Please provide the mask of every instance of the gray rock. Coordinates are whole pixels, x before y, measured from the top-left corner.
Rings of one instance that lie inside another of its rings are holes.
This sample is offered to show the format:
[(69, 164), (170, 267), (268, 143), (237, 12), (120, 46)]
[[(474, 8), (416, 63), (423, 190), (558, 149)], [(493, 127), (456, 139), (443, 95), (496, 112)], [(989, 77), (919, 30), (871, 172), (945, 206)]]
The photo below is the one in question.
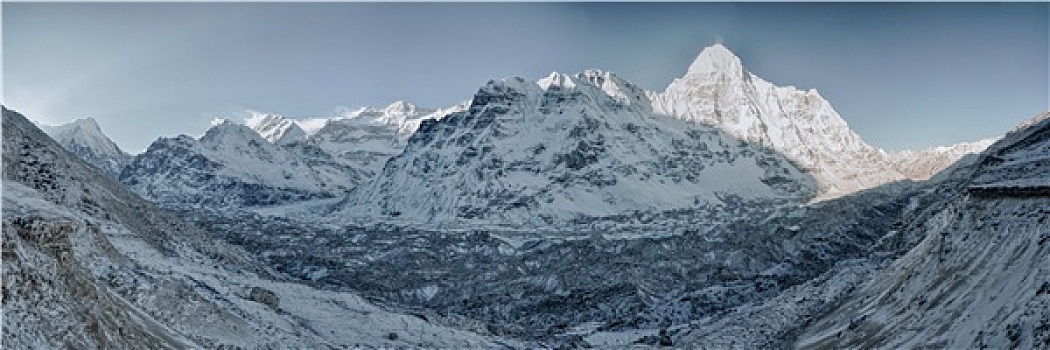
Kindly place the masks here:
[(257, 287), (252, 287), (249, 294), (249, 299), (253, 301), (261, 303), (275, 310), (279, 309), (279, 303), (280, 299), (278, 295), (272, 291), (263, 288)]

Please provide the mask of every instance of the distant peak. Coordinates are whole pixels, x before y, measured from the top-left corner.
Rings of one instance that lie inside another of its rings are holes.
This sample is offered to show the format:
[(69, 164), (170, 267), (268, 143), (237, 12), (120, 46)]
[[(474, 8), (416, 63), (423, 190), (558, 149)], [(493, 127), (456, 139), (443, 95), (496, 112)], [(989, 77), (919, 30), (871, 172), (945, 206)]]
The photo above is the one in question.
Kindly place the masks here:
[(227, 119), (219, 117), (214, 117), (210, 122), (211, 126), (213, 127), (228, 123), (232, 123)]
[(85, 118), (77, 119), (72, 122), (72, 124), (82, 126), (86, 126), (98, 129), (99, 127), (96, 120), (92, 117), (87, 117)]
[(60, 125), (52, 125), (38, 124), (43, 130), (53, 137), (60, 135), (68, 135), (63, 138), (104, 138), (108, 139), (102, 131), (100, 127), (94, 119), (90, 117), (77, 119)]
[(551, 73), (547, 76), (537, 81), (537, 85), (539, 85), (542, 89), (547, 90), (552, 86), (556, 86), (564, 88), (571, 88), (575, 87), (575, 83), (572, 77), (566, 74), (561, 73), (556, 71)]
[(387, 106), (384, 110), (388, 113), (410, 113), (415, 111), (418, 107), (411, 103), (407, 102), (403, 100), (398, 100)]
[(257, 129), (273, 123), (279, 123), (287, 119), (279, 115), (249, 110), (245, 112), (244, 120), (244, 124), (253, 129)]
[(235, 123), (226, 119), (218, 119), (212, 122), (219, 122), (208, 129), (205, 133), (199, 140), (206, 143), (215, 144), (235, 139), (244, 140), (248, 140), (257, 138), (262, 139), (256, 131), (245, 125)]
[(742, 70), (742, 65), (740, 59), (731, 51), (722, 44), (714, 44), (703, 49), (688, 69), (688, 74), (705, 74), (715, 72), (736, 72)]

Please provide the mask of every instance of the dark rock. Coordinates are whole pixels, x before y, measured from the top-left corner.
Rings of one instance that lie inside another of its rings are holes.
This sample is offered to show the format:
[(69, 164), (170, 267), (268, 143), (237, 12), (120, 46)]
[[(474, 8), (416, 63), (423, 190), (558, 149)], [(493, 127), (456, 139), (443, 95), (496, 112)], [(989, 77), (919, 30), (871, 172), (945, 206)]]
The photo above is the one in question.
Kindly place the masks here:
[(279, 307), (279, 296), (272, 291), (259, 287), (252, 287), (249, 294), (249, 299), (253, 301), (261, 303), (277, 311)]

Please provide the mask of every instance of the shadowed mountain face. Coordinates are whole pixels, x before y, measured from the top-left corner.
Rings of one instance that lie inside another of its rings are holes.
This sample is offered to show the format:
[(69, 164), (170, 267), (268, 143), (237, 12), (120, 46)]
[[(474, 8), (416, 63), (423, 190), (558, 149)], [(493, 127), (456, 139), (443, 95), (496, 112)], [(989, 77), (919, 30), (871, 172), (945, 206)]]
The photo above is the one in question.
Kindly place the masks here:
[(1011, 132), (977, 156), (966, 157), (940, 175), (899, 199), (907, 203), (897, 222), (872, 246), (869, 254), (858, 259), (843, 260), (819, 276), (762, 301), (740, 307), (727, 314), (683, 327), (672, 336), (674, 344), (693, 346), (768, 348), (790, 344), (802, 348), (901, 348), (924, 347), (963, 348), (1004, 347), (1039, 348), (1050, 345), (1050, 288), (1048, 250), (1050, 239), (1050, 196), (1046, 157), (1050, 152), (1050, 114), (1045, 114)]
[(222, 210), (284, 204), (327, 198), (341, 198), (349, 191), (368, 182), (381, 170), (387, 159), (401, 152), (408, 138), (423, 120), (439, 118), (458, 109), (436, 110), (425, 109), (403, 102), (398, 102), (382, 109), (369, 108), (353, 111), (344, 111), (334, 118), (296, 121), (279, 116), (254, 113), (245, 119), (247, 126), (225, 121), (214, 126), (198, 139), (185, 136), (158, 139), (142, 154), (137, 156), (121, 173), (120, 181), (141, 195), (169, 207), (191, 206)]
[(884, 271), (875, 275), (838, 308), (809, 327), (799, 339), (799, 344), (807, 346), (899, 348), (903, 347), (992, 348), (1044, 348), (1050, 345), (1050, 113), (1045, 113), (993, 144), (971, 164), (954, 171), (942, 187), (949, 187), (951, 191), (932, 198), (927, 211), (930, 215), (914, 234), (921, 242)]
[(166, 205), (183, 205), (225, 208), (256, 205), (265, 205), (339, 196), (362, 181), (363, 176), (358, 169), (338, 162), (322, 150), (314, 146), (300, 143), (281, 145), (271, 143), (247, 126), (226, 122), (209, 129), (199, 140), (184, 136), (158, 139), (142, 154), (136, 157), (121, 173), (121, 182), (144, 197)]

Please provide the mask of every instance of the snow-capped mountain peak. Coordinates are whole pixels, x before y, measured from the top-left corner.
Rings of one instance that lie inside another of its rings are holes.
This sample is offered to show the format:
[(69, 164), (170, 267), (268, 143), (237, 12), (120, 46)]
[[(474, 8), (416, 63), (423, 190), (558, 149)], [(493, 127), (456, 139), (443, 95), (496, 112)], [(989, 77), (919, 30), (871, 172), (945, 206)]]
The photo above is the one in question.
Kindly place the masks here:
[(716, 73), (743, 73), (743, 67), (740, 58), (722, 44), (717, 44), (704, 48), (688, 69), (687, 75), (708, 75)]
[(407, 102), (403, 100), (399, 100), (392, 103), (383, 109), (384, 113), (391, 115), (405, 115), (405, 116), (417, 114), (420, 109), (417, 105)]
[(601, 94), (611, 97), (618, 102), (625, 105), (649, 105), (645, 91), (633, 84), (619, 77), (615, 73), (596, 69), (589, 69), (574, 75), (554, 72), (546, 77), (539, 79), (536, 83), (542, 91), (547, 92), (553, 87), (563, 90), (576, 91), (582, 91), (586, 89), (595, 89), (601, 91)]
[(244, 121), (246, 125), (268, 141), (278, 144), (283, 144), (300, 140), (307, 136), (306, 132), (302, 129), (296, 121), (276, 114), (271, 114), (251, 111), (249, 116), (245, 117)]
[(235, 123), (225, 119), (224, 121), (212, 127), (201, 137), (200, 141), (207, 145), (218, 145), (234, 141), (240, 142), (255, 141), (267, 141), (257, 132), (249, 126)]
[(846, 122), (816, 90), (803, 91), (790, 86), (777, 86), (750, 73), (740, 64), (741, 60), (724, 46), (717, 44), (703, 50), (684, 76), (674, 80), (663, 93), (650, 93), (655, 111), (687, 120), (713, 125), (739, 139), (769, 147), (785, 155), (813, 174), (821, 184), (821, 197), (832, 197), (902, 179), (902, 175), (893, 169), (884, 153), (866, 143), (850, 129)]
[(537, 85), (539, 85), (541, 89), (548, 90), (551, 86), (555, 86), (567, 89), (575, 88), (575, 84), (571, 76), (558, 72), (553, 72), (546, 77), (542, 78), (537, 81)]
[(45, 125), (41, 125), (42, 129), (51, 136), (60, 140), (75, 140), (93, 148), (110, 153), (117, 153), (121, 152), (118, 146), (107, 137), (93, 118), (89, 117), (75, 120), (69, 123), (55, 126)]
[(964, 142), (953, 145), (932, 147), (915, 151), (905, 151), (889, 154), (890, 159), (897, 170), (909, 178), (915, 180), (926, 180), (954, 164), (966, 155), (979, 153), (983, 151), (1000, 138), (996, 137), (972, 142)]
[(88, 117), (65, 124), (56, 126), (40, 125), (41, 129), (66, 149), (101, 169), (108, 175), (114, 178), (118, 177), (121, 169), (131, 161), (131, 156), (122, 150), (110, 139), (106, 136), (93, 118)]
[(56, 129), (68, 130), (72, 132), (80, 132), (92, 134), (102, 134), (101, 129), (94, 118), (90, 117), (77, 119), (69, 123), (57, 126), (49, 127)]

